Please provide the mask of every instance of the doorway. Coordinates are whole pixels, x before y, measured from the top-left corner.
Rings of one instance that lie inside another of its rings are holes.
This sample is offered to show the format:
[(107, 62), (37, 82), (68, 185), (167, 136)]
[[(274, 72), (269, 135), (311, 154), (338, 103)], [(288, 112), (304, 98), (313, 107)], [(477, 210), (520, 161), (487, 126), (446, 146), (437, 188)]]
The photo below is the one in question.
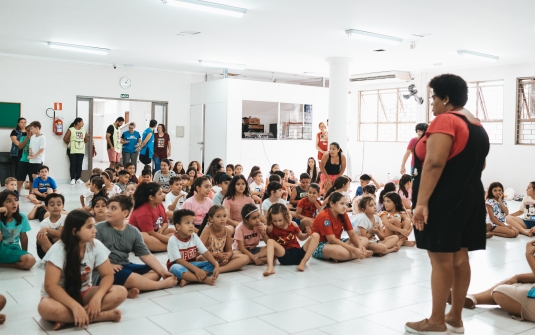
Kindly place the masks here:
[[(81, 117), (84, 121), (86, 130), (91, 134), (84, 158), (82, 169), (82, 180), (88, 180), (91, 174), (91, 170), (96, 167), (103, 169), (109, 167), (109, 162), (107, 153), (106, 132), (107, 127), (115, 122), (116, 119), (121, 116), (125, 119), (125, 122), (119, 130), (120, 134), (128, 130), (128, 122), (135, 122), (136, 126), (135, 130), (142, 134), (145, 129), (148, 128), (150, 120), (154, 119), (167, 127), (168, 120), (167, 115), (168, 102), (154, 101), (93, 97), (77, 96), (77, 117)], [(143, 164), (138, 160), (137, 171), (143, 168)]]

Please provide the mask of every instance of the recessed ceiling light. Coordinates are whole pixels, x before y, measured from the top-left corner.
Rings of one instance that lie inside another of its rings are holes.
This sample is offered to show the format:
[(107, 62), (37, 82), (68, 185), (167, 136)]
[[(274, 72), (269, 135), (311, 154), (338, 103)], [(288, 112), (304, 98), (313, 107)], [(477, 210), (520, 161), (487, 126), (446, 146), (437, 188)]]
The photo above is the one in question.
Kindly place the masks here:
[(244, 64), (238, 64), (232, 63), (220, 62), (205, 60), (199, 60), (199, 63), (204, 66), (214, 67), (221, 68), (240, 69), (245, 69), (246, 65)]
[(466, 57), (481, 59), (494, 62), (498, 60), (499, 58), (498, 56), (481, 53), (467, 50), (458, 50), (457, 53), (461, 56)]
[(162, 3), (179, 7), (198, 10), (213, 13), (231, 16), (236, 17), (243, 17), (247, 10), (248, 9), (236, 7), (221, 4), (198, 0), (162, 0)]
[(397, 45), (403, 41), (403, 39), (401, 38), (385, 35), (358, 30), (353, 29), (349, 29), (345, 31), (347, 35), (351, 37), (352, 36), (361, 38), (366, 39), (370, 39), (375, 41), (379, 41), (384, 43), (395, 44)]
[(386, 50), (384, 49), (377, 49), (372, 51), (376, 52), (383, 52)]
[(201, 33), (196, 31), (192, 31), (186, 30), (188, 31), (184, 31), (180, 32), (180, 34), (189, 35), (196, 35)]
[(50, 48), (55, 49), (65, 50), (79, 52), (89, 53), (102, 55), (106, 55), (111, 51), (108, 49), (95, 47), (67, 44), (63, 43), (49, 42), (48, 44)]

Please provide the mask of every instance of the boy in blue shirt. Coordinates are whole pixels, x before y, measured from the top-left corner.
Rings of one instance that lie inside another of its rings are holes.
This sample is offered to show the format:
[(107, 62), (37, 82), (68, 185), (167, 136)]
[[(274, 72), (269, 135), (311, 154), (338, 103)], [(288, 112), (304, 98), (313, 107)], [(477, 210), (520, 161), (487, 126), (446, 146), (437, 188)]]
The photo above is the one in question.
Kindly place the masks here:
[(54, 179), (48, 176), (49, 174), (49, 167), (43, 165), (38, 168), (38, 177), (34, 179), (31, 191), (28, 198), (32, 203), (37, 204), (41, 204), (41, 202), (45, 200), (47, 194), (54, 193), (58, 193), (57, 185)]

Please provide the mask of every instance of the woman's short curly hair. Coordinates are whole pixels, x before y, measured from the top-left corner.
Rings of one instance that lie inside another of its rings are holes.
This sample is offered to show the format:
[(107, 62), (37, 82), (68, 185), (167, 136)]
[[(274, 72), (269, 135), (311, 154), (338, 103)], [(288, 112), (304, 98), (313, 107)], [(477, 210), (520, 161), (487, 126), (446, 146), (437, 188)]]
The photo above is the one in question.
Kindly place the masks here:
[(450, 104), (456, 108), (463, 107), (466, 103), (468, 99), (468, 89), (466, 81), (459, 76), (451, 74), (445, 74), (434, 77), (429, 83), (429, 87), (433, 90), (433, 94), (442, 99), (449, 97)]

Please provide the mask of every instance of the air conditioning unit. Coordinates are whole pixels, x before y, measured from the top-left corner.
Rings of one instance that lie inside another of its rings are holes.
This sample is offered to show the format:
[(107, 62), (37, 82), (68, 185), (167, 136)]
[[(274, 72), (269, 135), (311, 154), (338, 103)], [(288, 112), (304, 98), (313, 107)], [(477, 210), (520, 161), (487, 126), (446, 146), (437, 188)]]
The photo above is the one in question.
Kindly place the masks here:
[(350, 76), (350, 82), (355, 82), (365, 84), (376, 84), (396, 82), (407, 82), (412, 80), (409, 72), (399, 71), (390, 71), (386, 72), (381, 72), (362, 74), (356, 74)]

